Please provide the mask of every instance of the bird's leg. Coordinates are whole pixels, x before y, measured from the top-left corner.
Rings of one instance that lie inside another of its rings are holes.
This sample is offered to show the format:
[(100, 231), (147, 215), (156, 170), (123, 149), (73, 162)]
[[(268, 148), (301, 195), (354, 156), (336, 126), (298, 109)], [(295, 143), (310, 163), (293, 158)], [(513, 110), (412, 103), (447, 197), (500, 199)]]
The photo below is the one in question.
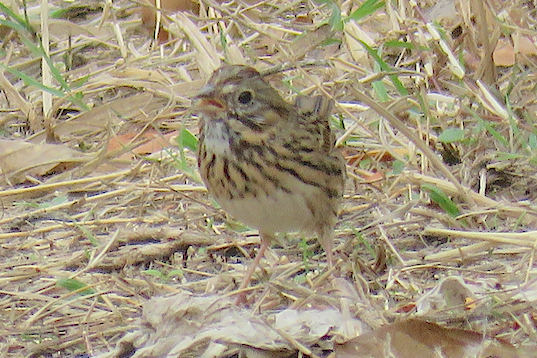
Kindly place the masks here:
[(258, 252), (253, 261), (250, 265), (242, 282), (238, 290), (239, 291), (237, 299), (235, 304), (242, 304), (246, 303), (246, 294), (243, 290), (248, 287), (255, 270), (259, 264), (261, 259), (263, 258), (265, 252), (273, 238), (273, 236), (265, 233), (260, 233), (261, 244)]
[(328, 263), (328, 267), (329, 269), (333, 267), (333, 255), (332, 251), (333, 247), (333, 238), (330, 232), (326, 233), (327, 232), (324, 232), (319, 235), (319, 240), (323, 248), (326, 253)]

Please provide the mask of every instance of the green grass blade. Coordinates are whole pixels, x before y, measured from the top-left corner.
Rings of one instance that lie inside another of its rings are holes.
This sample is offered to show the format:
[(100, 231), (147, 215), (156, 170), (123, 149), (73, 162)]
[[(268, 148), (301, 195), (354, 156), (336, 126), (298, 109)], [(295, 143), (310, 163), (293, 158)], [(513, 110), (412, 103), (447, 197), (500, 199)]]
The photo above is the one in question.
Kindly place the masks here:
[(376, 0), (367, 0), (356, 10), (346, 19), (349, 20), (354, 20), (356, 21), (361, 19), (367, 16), (372, 14), (376, 11), (384, 7), (385, 6), (385, 2), (384, 1)]
[(373, 81), (371, 85), (375, 92), (378, 99), (382, 102), (386, 102), (390, 100), (386, 87), (382, 81)]
[(180, 148), (187, 148), (194, 152), (197, 152), (198, 144), (198, 140), (188, 129), (184, 128), (182, 128), (178, 137), (177, 138), (177, 142)]
[(458, 216), (461, 213), (456, 205), (441, 189), (434, 185), (430, 184), (424, 184), (420, 187), (428, 192), (432, 201), (438, 205), (447, 213), (451, 216), (454, 217)]
[(327, 22), (331, 27), (332, 30), (338, 31), (342, 31), (344, 27), (340, 9), (336, 3), (334, 1), (330, 0), (320, 0), (317, 2), (323, 3), (327, 5), (332, 9), (331, 14)]
[(472, 116), (473, 117), (478, 120), (479, 124), (485, 128), (494, 138), (504, 146), (507, 147), (509, 146), (509, 141), (497, 131), (495, 130), (493, 125), (489, 122), (481, 118), (476, 112), (471, 109), (467, 107), (466, 108)]
[(384, 42), (384, 44), (385, 47), (397, 48), (403, 48), (411, 50), (415, 49), (415, 46), (411, 43), (402, 41), (395, 40), (391, 40)]
[(57, 285), (66, 289), (70, 292), (81, 290), (78, 294), (83, 296), (93, 294), (96, 292), (93, 289), (88, 287), (88, 285), (80, 281), (73, 279), (66, 278), (62, 278), (57, 281)]
[[(29, 22), (22, 18), (1, 2), (0, 3), (0, 10), (10, 18), (14, 19), (20, 26), (22, 28), (21, 30), (28, 32), (32, 37), (36, 37), (36, 32), (32, 27)], [(6, 24), (6, 26), (10, 27), (12, 26), (10, 26)]]
[(449, 128), (445, 130), (438, 136), (438, 141), (445, 143), (451, 143), (461, 141), (464, 139), (464, 132), (462, 129), (458, 128)]
[[(381, 59), (376, 50), (371, 47), (361, 40), (357, 39), (376, 62), (380, 67), (382, 71), (389, 72), (394, 71), (386, 62)], [(398, 75), (389, 75), (389, 77), (401, 96), (408, 96), (408, 90), (404, 86), (397, 76)]]
[(0, 67), (4, 69), (14, 75), (23, 80), (26, 85), (33, 86), (37, 88), (52, 94), (59, 97), (63, 97), (65, 94), (61, 91), (44, 85), (40, 82), (20, 71), (0, 63)]

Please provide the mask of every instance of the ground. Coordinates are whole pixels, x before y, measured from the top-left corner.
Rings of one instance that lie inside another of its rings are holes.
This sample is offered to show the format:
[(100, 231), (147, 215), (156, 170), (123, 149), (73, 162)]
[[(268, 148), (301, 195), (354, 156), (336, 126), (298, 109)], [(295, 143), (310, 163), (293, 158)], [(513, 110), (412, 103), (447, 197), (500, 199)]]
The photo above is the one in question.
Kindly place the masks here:
[[(404, 342), (421, 341), (423, 331), (454, 329), (455, 346), (477, 339), (483, 348), (472, 356), (489, 356), (484, 346), (500, 342), (518, 350), (518, 356), (532, 356), (536, 343), (536, 280), (534, 259), (537, 230), (535, 159), (537, 144), (535, 80), (536, 76), (535, 9), (533, 2), (471, 1), (368, 2), (323, 0), (258, 2), (246, 1), (161, 4), (168, 9), (157, 20), (162, 30), (155, 36), (155, 20), (150, 5), (142, 2), (52, 2), (0, 3), (0, 207), (0, 357), (144, 356), (140, 348), (185, 327), (184, 315), (188, 311), (188, 334), (201, 340), (174, 356), (198, 356), (218, 346), (213, 356), (229, 357), (245, 354), (239, 347), (262, 348), (274, 356), (276, 351), (297, 356), (346, 356), (342, 349), (361, 345), (351, 338), (368, 332), (387, 345), (381, 329), (417, 333), (405, 337)], [(335, 268), (328, 269), (325, 255), (315, 238), (296, 233), (281, 235), (266, 254), (248, 292), (246, 305), (234, 306), (234, 294), (259, 244), (258, 233), (228, 216), (206, 193), (196, 168), (197, 117), (190, 112), (191, 100), (215, 69), (226, 62), (254, 65), (289, 102), (298, 94), (323, 95), (336, 100), (331, 123), (347, 164), (348, 178), (334, 237)], [(282, 311), (310, 330), (293, 336), (275, 323)], [(270, 327), (279, 334), (272, 345), (242, 334), (254, 327)], [(233, 321), (234, 333), (202, 340), (198, 332), (219, 332), (226, 319)], [(205, 322), (208, 302), (222, 315)], [(405, 357), (395, 346), (386, 347), (392, 356)], [(354, 328), (344, 334), (343, 322), (352, 322)]]

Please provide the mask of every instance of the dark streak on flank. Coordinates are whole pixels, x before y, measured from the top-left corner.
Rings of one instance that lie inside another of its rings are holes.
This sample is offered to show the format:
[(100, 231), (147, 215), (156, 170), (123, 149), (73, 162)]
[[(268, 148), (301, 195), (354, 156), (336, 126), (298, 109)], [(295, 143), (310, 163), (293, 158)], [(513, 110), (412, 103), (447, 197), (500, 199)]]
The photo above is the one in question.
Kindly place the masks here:
[[(286, 157), (283, 159), (293, 162), (297, 162), (309, 168), (325, 173), (325, 174), (338, 176), (341, 175), (341, 169), (334, 166), (321, 164), (315, 164), (310, 161), (304, 160), (301, 156), (297, 154), (297, 155), (290, 157)], [(272, 148), (266, 147), (275, 157), (280, 157), (283, 155)]]
[(230, 183), (233, 188), (236, 188), (237, 186), (234, 180), (232, 180), (229, 170), (229, 159), (226, 157), (224, 157), (223, 160), (223, 172), (226, 179), (228, 183)]
[(211, 158), (211, 159), (206, 166), (206, 170), (207, 176), (208, 178), (211, 171), (214, 167), (216, 160), (216, 156), (214, 153)]
[(309, 180), (307, 180), (301, 176), (298, 172), (291, 168), (287, 168), (278, 163), (275, 164), (275, 165), (277, 169), (281, 171), (286, 172), (303, 182), (303, 183), (323, 189), (323, 191), (327, 194), (329, 198), (335, 198), (340, 196), (338, 191), (329, 188), (316, 182)]

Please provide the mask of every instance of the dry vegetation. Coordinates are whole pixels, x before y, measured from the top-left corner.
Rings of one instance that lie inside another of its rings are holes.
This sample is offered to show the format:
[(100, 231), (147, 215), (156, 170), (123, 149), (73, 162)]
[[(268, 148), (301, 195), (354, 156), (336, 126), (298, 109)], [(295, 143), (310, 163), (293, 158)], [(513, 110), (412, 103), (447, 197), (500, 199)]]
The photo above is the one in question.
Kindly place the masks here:
[[(186, 12), (165, 12), (159, 21), (165, 30), (153, 41), (150, 17), (141, 22), (140, 3), (124, 0), (117, 2), (29, 3), (0, 3), (0, 205), (0, 357), (162, 356), (187, 335), (197, 338), (176, 348), (175, 356), (236, 357), (247, 347), (263, 348), (259, 356), (325, 356), (358, 357), (363, 343), (348, 340), (365, 331), (380, 349), (377, 357), (441, 356), (413, 350), (419, 344), (446, 342), (453, 347), (478, 342), (482, 347), (472, 354), (443, 351), (444, 357), (534, 356), (537, 338), (535, 303), (537, 291), (535, 260), (537, 213), (535, 208), (537, 132), (535, 3), (528, 1), (368, 1), (360, 8), (360, 1), (206, 1)], [(333, 123), (348, 164), (349, 180), (335, 236), (338, 268), (327, 273), (324, 254), (315, 241), (292, 233), (273, 245), (251, 285), (248, 307), (233, 307), (232, 295), (259, 243), (256, 233), (230, 218), (207, 196), (196, 170), (195, 148), (196, 118), (189, 113), (190, 99), (215, 69), (223, 63), (246, 63), (270, 74), (269, 80), (291, 101), (295, 93), (328, 95), (337, 102)], [(282, 312), (307, 331), (295, 335), (278, 325), (275, 313)], [(379, 327), (390, 327), (392, 338), (404, 332), (403, 343), (411, 352), (401, 352)], [(404, 325), (408, 316), (435, 323), (440, 326)], [(505, 351), (486, 351), (498, 342), (486, 337), (501, 337)], [(40, 61), (46, 44), (50, 45), (50, 61)], [(460, 330), (442, 331), (442, 326), (476, 331), (478, 335)], [(48, 5), (49, 16), (38, 17)], [(506, 342), (520, 349), (515, 355)]]

